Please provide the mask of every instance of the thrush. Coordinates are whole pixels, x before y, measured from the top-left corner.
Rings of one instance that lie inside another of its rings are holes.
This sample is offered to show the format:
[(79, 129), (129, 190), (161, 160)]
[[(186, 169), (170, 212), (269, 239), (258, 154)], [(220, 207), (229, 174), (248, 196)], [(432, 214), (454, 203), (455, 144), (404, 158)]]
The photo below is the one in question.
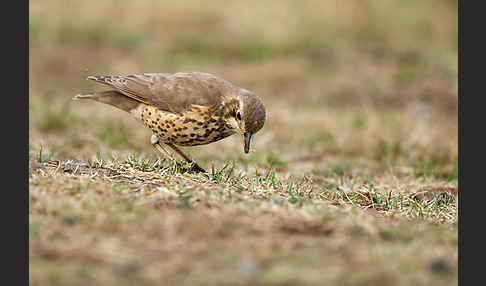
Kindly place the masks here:
[(153, 73), (135, 74), (123, 76), (90, 76), (86, 79), (110, 86), (112, 90), (75, 95), (74, 99), (90, 99), (114, 106), (131, 114), (140, 121), (152, 131), (151, 144), (166, 157), (171, 158), (164, 146), (168, 146), (191, 164), (194, 171), (201, 172), (207, 172), (182, 152), (177, 146), (194, 146), (212, 143), (237, 133), (241, 136), (245, 153), (249, 153), (252, 136), (263, 127), (266, 117), (265, 107), (261, 99), (252, 92), (234, 85), (226, 80), (211, 74), (199, 72), (179, 72), (174, 74), (164, 73)]

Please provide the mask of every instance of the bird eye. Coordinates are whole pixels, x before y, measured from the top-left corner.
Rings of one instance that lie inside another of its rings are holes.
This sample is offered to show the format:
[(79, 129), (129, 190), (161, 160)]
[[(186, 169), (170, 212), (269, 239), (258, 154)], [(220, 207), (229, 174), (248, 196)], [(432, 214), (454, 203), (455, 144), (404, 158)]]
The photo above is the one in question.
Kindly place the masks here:
[(237, 120), (241, 120), (241, 115), (239, 111), (236, 113), (236, 118)]

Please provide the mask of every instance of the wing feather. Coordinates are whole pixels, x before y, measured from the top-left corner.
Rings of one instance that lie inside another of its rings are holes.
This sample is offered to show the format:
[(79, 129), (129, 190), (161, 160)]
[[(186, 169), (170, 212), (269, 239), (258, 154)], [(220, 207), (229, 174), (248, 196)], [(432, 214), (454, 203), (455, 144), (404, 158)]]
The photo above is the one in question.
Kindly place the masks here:
[(153, 73), (135, 74), (124, 76), (90, 76), (88, 79), (113, 87), (120, 91), (124, 95), (145, 104), (154, 105), (163, 110), (176, 113), (182, 112), (192, 105), (212, 106), (220, 103), (222, 96), (230, 94), (238, 88), (227, 81), (211, 74), (196, 72), (189, 73), (177, 73), (173, 74), (161, 73)]

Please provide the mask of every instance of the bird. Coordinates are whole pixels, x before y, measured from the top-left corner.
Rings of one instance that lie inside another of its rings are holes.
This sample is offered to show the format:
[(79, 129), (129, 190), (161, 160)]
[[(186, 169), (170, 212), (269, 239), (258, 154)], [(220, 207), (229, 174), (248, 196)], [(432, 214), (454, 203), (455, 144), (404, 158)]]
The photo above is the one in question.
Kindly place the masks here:
[(235, 85), (213, 74), (202, 72), (177, 72), (175, 73), (150, 73), (123, 75), (97, 76), (88, 76), (87, 79), (109, 86), (111, 90), (76, 94), (73, 99), (89, 99), (110, 105), (129, 113), (141, 122), (152, 131), (150, 142), (158, 151), (171, 160), (173, 156), (163, 147), (168, 146), (190, 164), (193, 171), (207, 173), (204, 169), (181, 151), (177, 146), (194, 146), (207, 144), (215, 142), (237, 133), (242, 137), (244, 153), (249, 153), (252, 136), (258, 132), (264, 125), (266, 118), (266, 109), (262, 101), (255, 93)]

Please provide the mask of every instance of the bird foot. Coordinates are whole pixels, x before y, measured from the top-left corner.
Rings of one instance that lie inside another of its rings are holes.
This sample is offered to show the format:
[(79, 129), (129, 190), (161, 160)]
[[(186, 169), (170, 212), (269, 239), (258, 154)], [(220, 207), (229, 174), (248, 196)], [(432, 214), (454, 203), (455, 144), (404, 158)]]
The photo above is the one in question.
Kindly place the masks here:
[(207, 174), (208, 172), (204, 169), (200, 167), (197, 163), (193, 162), (192, 166), (190, 170), (193, 172), (199, 173), (203, 173)]

